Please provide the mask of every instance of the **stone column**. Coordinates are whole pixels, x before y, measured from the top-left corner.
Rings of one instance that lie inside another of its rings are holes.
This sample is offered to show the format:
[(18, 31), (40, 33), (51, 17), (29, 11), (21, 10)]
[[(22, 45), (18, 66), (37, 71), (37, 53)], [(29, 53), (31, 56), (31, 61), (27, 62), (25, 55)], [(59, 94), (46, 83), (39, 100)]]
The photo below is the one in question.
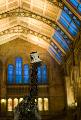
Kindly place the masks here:
[(1, 85), (1, 111), (2, 113), (6, 112), (6, 70), (5, 61), (3, 64), (2, 74)]
[(3, 70), (1, 83), (1, 98), (5, 99), (6, 97), (6, 68), (4, 63), (3, 65), (3, 69), (1, 70)]

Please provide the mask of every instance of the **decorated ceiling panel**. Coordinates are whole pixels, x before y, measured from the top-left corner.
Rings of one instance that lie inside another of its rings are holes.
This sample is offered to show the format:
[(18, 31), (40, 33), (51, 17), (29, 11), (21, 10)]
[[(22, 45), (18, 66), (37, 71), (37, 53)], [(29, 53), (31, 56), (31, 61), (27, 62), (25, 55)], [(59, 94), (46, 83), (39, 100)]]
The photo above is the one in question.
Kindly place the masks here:
[[(55, 60), (60, 64), (64, 61), (63, 60), (64, 57), (70, 49), (72, 42), (74, 42), (79, 34), (79, 31), (81, 26), (81, 22), (78, 16), (79, 15), (81, 14), (81, 8), (80, 10), (81, 4), (78, 0), (74, 0), (74, 2), (71, 0), (62, 1), (54, 0), (0, 0), (0, 45), (15, 39), (16, 38), (20, 38), (37, 45), (46, 49)], [(66, 5), (67, 1), (69, 5), (70, 3), (70, 7), (68, 7), (67, 3)], [(71, 8), (76, 10), (74, 11), (74, 13), (72, 9), (71, 11)], [(75, 11), (78, 11), (77, 12), (77, 14), (75, 14)], [(65, 2), (65, 6), (64, 4)]]

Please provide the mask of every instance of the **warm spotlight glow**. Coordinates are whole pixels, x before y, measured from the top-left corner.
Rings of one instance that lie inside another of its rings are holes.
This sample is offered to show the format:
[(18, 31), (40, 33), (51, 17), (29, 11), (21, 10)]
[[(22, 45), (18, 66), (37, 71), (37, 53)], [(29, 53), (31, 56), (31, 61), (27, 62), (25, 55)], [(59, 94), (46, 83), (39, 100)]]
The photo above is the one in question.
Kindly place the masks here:
[(37, 99), (35, 99), (35, 102), (37, 102)]
[(75, 102), (75, 106), (77, 107), (77, 102)]
[(44, 98), (44, 110), (47, 111), (48, 109), (48, 98)]
[(20, 98), (19, 101), (19, 103), (24, 99), (22, 98)]
[(42, 98), (38, 98), (38, 110), (41, 111), (43, 110), (43, 102)]
[(12, 111), (12, 99), (10, 97), (8, 100), (8, 111)]
[(6, 99), (1, 99), (1, 103), (6, 103)]
[(18, 104), (18, 99), (16, 97), (14, 100), (14, 109)]
[(48, 43), (41, 38), (38, 37), (30, 34), (27, 35), (29, 36), (27, 36), (30, 41), (31, 42), (37, 45), (46, 49), (48, 49), (49, 45), (49, 43)]

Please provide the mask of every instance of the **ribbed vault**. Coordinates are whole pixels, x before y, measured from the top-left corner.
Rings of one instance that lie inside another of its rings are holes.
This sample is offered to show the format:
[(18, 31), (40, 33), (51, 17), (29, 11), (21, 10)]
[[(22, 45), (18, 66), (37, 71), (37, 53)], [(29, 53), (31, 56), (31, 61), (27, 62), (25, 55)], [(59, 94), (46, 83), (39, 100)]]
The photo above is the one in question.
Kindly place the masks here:
[[(80, 22), (81, 18), (80, 16), (81, 12), (79, 9), (77, 12), (76, 8), (75, 8), (70, 5), (69, 6), (70, 0), (58, 2), (58, 0), (0, 0), (0, 45), (15, 39), (16, 38), (20, 38), (32, 43), (40, 46), (46, 49), (50, 54), (59, 64), (61, 63), (63, 58), (70, 49), (70, 46), (72, 42), (76, 40), (79, 34), (79, 31), (81, 23)], [(81, 4), (81, 3), (77, 1), (80, 6)], [(74, 8), (74, 13), (73, 11)]]

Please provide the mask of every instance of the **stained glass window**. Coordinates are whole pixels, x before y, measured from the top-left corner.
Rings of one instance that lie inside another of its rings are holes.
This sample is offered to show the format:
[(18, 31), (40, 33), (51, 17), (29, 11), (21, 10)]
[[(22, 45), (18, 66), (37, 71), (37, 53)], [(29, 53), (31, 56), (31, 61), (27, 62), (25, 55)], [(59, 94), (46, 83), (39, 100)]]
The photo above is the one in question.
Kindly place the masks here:
[(29, 66), (30, 65), (26, 64), (24, 66), (24, 83), (27, 83), (25, 84), (29, 83)]
[(59, 33), (63, 41), (65, 41), (68, 46), (70, 46), (71, 42), (71, 41), (65, 33), (58, 27), (57, 27), (56, 31)]
[(69, 49), (68, 45), (65, 41), (61, 34), (57, 31), (56, 31), (52, 37), (60, 44), (65, 51), (67, 51)]
[[(30, 82), (30, 72), (29, 65), (28, 64), (24, 64), (24, 66), (22, 66), (22, 58), (18, 57), (17, 59), (16, 57), (15, 68), (15, 72), (14, 70), (14, 66), (10, 64), (8, 66), (8, 83), (11, 84), (15, 84), (13, 83), (18, 84), (29, 84)], [(37, 76), (38, 84), (48, 83), (47, 82), (47, 68), (44, 64), (43, 68), (42, 66), (38, 66), (37, 71)]]
[(78, 28), (79, 26), (80, 28), (81, 24), (80, 20), (68, 9), (65, 5), (63, 10), (71, 17), (71, 18)]
[(58, 53), (59, 52), (55, 50), (55, 48), (51, 45), (50, 44), (49, 50), (55, 57), (60, 64), (62, 62), (62, 58), (61, 51)]
[(45, 65), (38, 67), (37, 72), (37, 76), (38, 84), (44, 84), (48, 82), (47, 79), (47, 69), (46, 65)]
[(22, 83), (22, 58), (16, 58), (16, 84)]
[(13, 84), (14, 80), (14, 66), (11, 64), (9, 64), (8, 67), (8, 84)]
[(67, 0), (77, 11), (77, 12), (81, 13), (81, 2), (80, 4), (79, 0)]
[(72, 18), (63, 10), (60, 17), (59, 21), (68, 31), (72, 36), (76, 36), (79, 30), (78, 29), (76, 25), (73, 20), (74, 19), (70, 19)]
[(48, 66), (44, 65), (42, 67), (42, 83), (47, 83), (47, 67)]
[(42, 82), (42, 69), (43, 68), (39, 67), (37, 69), (37, 76), (38, 84), (41, 84)]

